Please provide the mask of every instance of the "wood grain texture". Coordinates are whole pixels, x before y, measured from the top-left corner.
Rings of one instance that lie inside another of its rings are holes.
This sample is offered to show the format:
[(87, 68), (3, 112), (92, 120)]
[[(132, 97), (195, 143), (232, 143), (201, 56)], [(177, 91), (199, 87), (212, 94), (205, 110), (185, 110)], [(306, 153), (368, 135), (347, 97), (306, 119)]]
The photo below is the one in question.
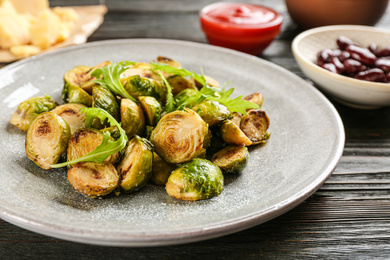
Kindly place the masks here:
[[(94, 246), (70, 242), (52, 238), (27, 231), (0, 220), (0, 259), (27, 259), (31, 258), (64, 259), (121, 259), (125, 258), (138, 259), (261, 259), (307, 259), (311, 258), (330, 259), (390, 259), (390, 107), (376, 110), (356, 110), (336, 103), (330, 98), (341, 116), (345, 126), (346, 142), (343, 156), (334, 173), (318, 191), (295, 209), (271, 221), (247, 230), (219, 238), (201, 242), (175, 246), (148, 248), (122, 248)], [(91, 36), (90, 41), (121, 38), (169, 38), (200, 42), (206, 42), (198, 21), (198, 12), (201, 7), (215, 1), (207, 0), (147, 0), (106, 0), (109, 11), (102, 26)], [(300, 70), (295, 62), (290, 49), (292, 40), (301, 30), (289, 19), (283, 0), (260, 0), (251, 2), (267, 5), (284, 14), (283, 32), (261, 57), (289, 70), (311, 83)], [(84, 0), (52, 0), (50, 5), (76, 5), (95, 4), (100, 1)], [(377, 26), (386, 28), (390, 26), (390, 8)]]

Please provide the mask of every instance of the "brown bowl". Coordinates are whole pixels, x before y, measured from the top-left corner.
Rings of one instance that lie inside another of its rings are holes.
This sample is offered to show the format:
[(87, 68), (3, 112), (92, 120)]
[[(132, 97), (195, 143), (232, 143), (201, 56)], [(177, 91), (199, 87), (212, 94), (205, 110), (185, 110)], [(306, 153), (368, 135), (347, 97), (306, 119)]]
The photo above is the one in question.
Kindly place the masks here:
[(364, 25), (375, 25), (385, 13), (389, 0), (285, 0), (288, 12), (295, 23), (296, 23), (301, 27), (305, 29), (322, 26), (331, 25), (347, 24)]

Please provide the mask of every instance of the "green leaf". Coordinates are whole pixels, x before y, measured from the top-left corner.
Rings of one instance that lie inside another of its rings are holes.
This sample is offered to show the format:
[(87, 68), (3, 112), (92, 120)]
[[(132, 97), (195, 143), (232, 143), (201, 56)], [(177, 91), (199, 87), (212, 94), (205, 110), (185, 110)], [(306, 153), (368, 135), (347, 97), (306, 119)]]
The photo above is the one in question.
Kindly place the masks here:
[(164, 107), (164, 111), (168, 113), (174, 111), (175, 109), (175, 103), (172, 92), (172, 89), (170, 85), (164, 76), (161, 72), (162, 71), (158, 71), (158, 72), (164, 83), (167, 88), (167, 91), (166, 104)]
[(95, 118), (99, 118), (101, 122), (107, 121), (111, 126), (115, 126), (119, 129), (120, 133), (120, 137), (115, 141), (111, 136), (110, 132), (103, 132), (103, 139), (101, 143), (97, 146), (95, 150), (77, 159), (62, 163), (58, 164), (51, 165), (51, 168), (58, 168), (63, 167), (74, 164), (80, 162), (89, 161), (102, 163), (107, 157), (115, 153), (121, 151), (125, 147), (128, 140), (127, 136), (125, 132), (120, 125), (109, 113), (102, 109), (98, 108), (84, 108), (79, 111), (86, 114), (86, 119), (85, 126), (90, 128), (92, 122)]
[(231, 99), (230, 97), (234, 90), (234, 88), (231, 88), (226, 91), (223, 88), (222, 91), (218, 94), (220, 94), (220, 97), (214, 98), (216, 97), (210, 97), (207, 99), (216, 101), (224, 105), (232, 112), (236, 112), (241, 113), (246, 115), (247, 114), (246, 110), (249, 109), (257, 109), (260, 107), (256, 104), (242, 99), (243, 96), (235, 97), (237, 98)]
[(118, 62), (105, 67), (99, 68), (95, 70), (92, 74), (97, 79), (92, 81), (101, 85), (105, 87), (116, 94), (126, 98), (130, 99), (138, 104), (138, 100), (134, 99), (124, 88), (120, 79), (120, 75), (127, 70), (126, 66), (137, 64), (135, 62), (123, 61), (122, 62)]

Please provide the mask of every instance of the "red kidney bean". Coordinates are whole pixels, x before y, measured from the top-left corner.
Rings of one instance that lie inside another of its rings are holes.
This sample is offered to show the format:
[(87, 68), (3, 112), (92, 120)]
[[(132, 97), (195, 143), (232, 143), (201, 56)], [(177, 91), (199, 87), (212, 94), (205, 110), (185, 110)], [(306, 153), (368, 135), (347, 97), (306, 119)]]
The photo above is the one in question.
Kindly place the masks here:
[(321, 67), (331, 72), (339, 74), (338, 73), (336, 66), (332, 63), (326, 63), (321, 66)]
[(377, 49), (377, 45), (373, 43), (368, 46), (368, 50), (369, 50), (375, 55)]
[(365, 71), (362, 71), (355, 75), (355, 78), (358, 79), (367, 81), (378, 82), (387, 82), (386, 79), (386, 77), (384, 73), (381, 69), (375, 68), (370, 69)]
[(343, 62), (347, 59), (351, 57), (350, 56), (349, 52), (345, 51), (341, 51), (340, 55), (338, 57), (341, 62)]
[(335, 66), (339, 74), (340, 72), (340, 74), (343, 73), (345, 68), (344, 69), (344, 64), (339, 60), (340, 59), (336, 57), (333, 57), (332, 56), (331, 61)]
[(375, 55), (378, 57), (390, 56), (390, 47), (385, 47), (387, 48), (384, 48), (376, 50)]
[(370, 66), (374, 65), (377, 59), (377, 57), (367, 49), (366, 48), (362, 48), (358, 46), (353, 45), (349, 45), (346, 49), (350, 54), (353, 59), (357, 60), (366, 65)]
[(326, 63), (330, 63), (331, 61), (332, 54), (332, 50), (328, 49), (324, 49), (326, 50), (320, 51), (317, 55), (317, 64), (320, 66), (324, 65)]
[(353, 41), (348, 38), (344, 36), (340, 36), (340, 38), (339, 36), (336, 42), (338, 46), (341, 50), (344, 50), (348, 47), (346, 46), (353, 45), (357, 45), (357, 44), (353, 42)]
[(379, 58), (376, 62), (376, 64), (375, 64), (377, 68), (379, 68), (385, 72), (390, 72), (390, 59), (383, 58)]
[(358, 61), (351, 59), (346, 59), (343, 64), (344, 66), (344, 71), (349, 74), (354, 74), (361, 71), (365, 70), (367, 68), (363, 64)]

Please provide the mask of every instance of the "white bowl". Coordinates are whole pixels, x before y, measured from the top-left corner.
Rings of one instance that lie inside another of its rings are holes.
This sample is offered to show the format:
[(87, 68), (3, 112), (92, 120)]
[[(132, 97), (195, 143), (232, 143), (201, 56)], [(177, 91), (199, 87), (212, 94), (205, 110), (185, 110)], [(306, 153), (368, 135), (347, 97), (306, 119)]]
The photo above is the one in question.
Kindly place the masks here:
[(369, 44), (374, 43), (381, 48), (390, 46), (390, 31), (367, 26), (343, 25), (330, 26), (320, 27), (302, 32), (292, 41), (292, 51), (299, 66), (306, 76), (315, 82), (322, 91), (332, 96), (338, 101), (352, 107), (370, 109), (390, 105), (390, 83), (381, 83), (359, 80), (328, 71), (315, 64), (318, 51), (326, 49), (337, 49), (336, 39), (340, 36), (346, 36), (363, 47), (367, 47)]

